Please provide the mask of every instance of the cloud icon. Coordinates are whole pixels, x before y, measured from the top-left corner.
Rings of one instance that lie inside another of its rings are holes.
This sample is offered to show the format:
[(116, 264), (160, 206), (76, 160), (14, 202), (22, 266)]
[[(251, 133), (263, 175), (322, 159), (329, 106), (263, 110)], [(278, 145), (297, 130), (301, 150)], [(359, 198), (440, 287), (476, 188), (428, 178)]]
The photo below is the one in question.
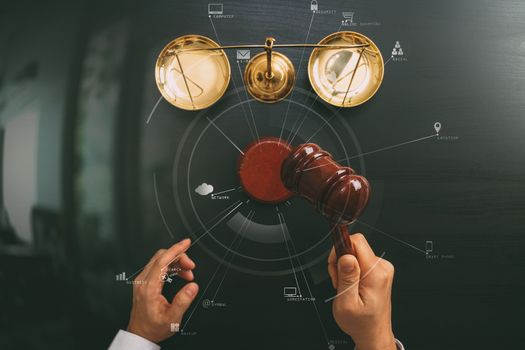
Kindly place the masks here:
[(195, 192), (202, 196), (205, 196), (213, 192), (214, 188), (212, 185), (205, 183), (200, 184), (196, 189), (195, 187)]

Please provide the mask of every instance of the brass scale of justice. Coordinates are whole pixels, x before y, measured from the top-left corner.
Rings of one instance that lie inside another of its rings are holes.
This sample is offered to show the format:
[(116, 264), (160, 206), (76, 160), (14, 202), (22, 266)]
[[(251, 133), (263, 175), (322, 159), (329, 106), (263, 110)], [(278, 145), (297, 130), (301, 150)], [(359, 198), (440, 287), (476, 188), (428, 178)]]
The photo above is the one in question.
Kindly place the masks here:
[[(378, 47), (367, 37), (357, 32), (341, 31), (329, 35), (316, 44), (275, 44), (275, 38), (267, 37), (264, 45), (237, 45), (221, 46), (209, 38), (199, 35), (186, 35), (175, 39), (165, 46), (157, 59), (155, 71), (156, 83), (163, 97), (174, 106), (187, 110), (199, 110), (211, 106), (224, 95), (231, 77), (231, 68), (224, 50), (235, 49), (265, 49), (247, 62), (243, 78), (247, 92), (256, 100), (265, 103), (275, 103), (283, 100), (289, 95), (295, 85), (295, 70), (291, 61), (283, 54), (273, 49), (280, 48), (313, 48), (308, 64), (308, 76), (314, 90), (325, 102), (338, 107), (353, 107), (368, 101), (378, 90), (384, 75), (384, 62)], [(303, 144), (294, 148), (283, 140), (273, 137), (266, 137), (255, 141), (245, 148), (239, 159), (237, 172), (244, 191), (252, 198), (260, 202), (273, 204), (282, 202), (295, 195), (301, 196), (313, 205), (331, 223), (331, 232), (337, 256), (354, 253), (347, 226), (356, 220), (365, 208), (370, 194), (370, 186), (365, 177), (358, 175), (350, 166), (342, 166), (333, 160), (332, 156), (314, 143)]]

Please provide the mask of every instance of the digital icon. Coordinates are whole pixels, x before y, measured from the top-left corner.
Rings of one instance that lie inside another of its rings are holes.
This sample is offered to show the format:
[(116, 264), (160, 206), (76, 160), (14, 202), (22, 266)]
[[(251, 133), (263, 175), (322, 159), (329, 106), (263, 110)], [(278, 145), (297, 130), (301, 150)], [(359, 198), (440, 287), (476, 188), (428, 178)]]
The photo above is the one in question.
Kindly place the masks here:
[(213, 192), (214, 188), (212, 185), (205, 183), (203, 183), (201, 184), (195, 188), (195, 192), (200, 195), (202, 196), (206, 196), (211, 193)]
[(237, 60), (246, 60), (250, 59), (250, 50), (244, 49), (241, 49), (237, 50), (237, 56), (236, 54)]
[(222, 15), (223, 13), (223, 4), (221, 3), (209, 3), (208, 6), (208, 14), (210, 15), (217, 14)]
[(174, 280), (166, 273), (162, 273), (160, 276), (160, 280), (163, 282), (171, 283)]
[(426, 253), (429, 253), (433, 251), (433, 241), (426, 241), (425, 244), (425, 249)]
[(298, 295), (297, 291), (297, 287), (284, 287), (283, 292), (284, 297), (297, 297)]
[(169, 275), (169, 276), (173, 276), (177, 275), (182, 271), (184, 270), (180, 267), (171, 267), (168, 269)]
[(205, 308), (207, 308), (211, 306), (212, 304), (212, 302), (208, 299), (204, 299), (202, 303), (202, 306)]
[(399, 41), (396, 41), (395, 45), (392, 51), (392, 56), (403, 56), (404, 54), (404, 53)]
[(440, 133), (439, 132), (441, 128), (441, 123), (439, 122), (435, 122), (434, 124), (434, 128), (436, 131), (436, 133)]
[(343, 19), (342, 24), (344, 25), (348, 25), (353, 24), (353, 22), (354, 12), (342, 12)]
[(180, 324), (178, 323), (171, 323), (170, 326), (170, 331), (173, 333), (179, 332), (180, 326)]
[(312, 0), (310, 6), (311, 11), (318, 11), (318, 1), (316, 0)]
[(116, 280), (119, 281), (125, 281), (126, 279), (126, 273), (124, 272), (121, 273), (116, 275)]
[(334, 344), (330, 344), (328, 347), (329, 350), (334, 350), (336, 348)]

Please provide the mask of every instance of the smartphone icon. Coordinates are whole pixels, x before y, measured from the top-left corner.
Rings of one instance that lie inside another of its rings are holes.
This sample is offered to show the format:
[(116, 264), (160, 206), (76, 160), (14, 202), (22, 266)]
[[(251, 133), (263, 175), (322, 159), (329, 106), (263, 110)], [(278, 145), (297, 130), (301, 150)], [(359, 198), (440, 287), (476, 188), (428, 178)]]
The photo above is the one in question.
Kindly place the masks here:
[(432, 252), (433, 250), (433, 241), (426, 241), (425, 245), (425, 249), (427, 253)]

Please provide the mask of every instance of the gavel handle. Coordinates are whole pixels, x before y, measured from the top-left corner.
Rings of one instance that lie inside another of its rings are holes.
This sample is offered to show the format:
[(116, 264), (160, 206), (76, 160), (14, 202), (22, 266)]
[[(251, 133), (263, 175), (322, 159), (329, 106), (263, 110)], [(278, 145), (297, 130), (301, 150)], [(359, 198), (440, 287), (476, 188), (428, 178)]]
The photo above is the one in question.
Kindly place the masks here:
[(348, 254), (355, 255), (353, 247), (352, 242), (349, 235), (348, 226), (346, 225), (338, 225), (340, 224), (332, 226), (332, 236), (336, 254), (337, 260), (343, 255)]

